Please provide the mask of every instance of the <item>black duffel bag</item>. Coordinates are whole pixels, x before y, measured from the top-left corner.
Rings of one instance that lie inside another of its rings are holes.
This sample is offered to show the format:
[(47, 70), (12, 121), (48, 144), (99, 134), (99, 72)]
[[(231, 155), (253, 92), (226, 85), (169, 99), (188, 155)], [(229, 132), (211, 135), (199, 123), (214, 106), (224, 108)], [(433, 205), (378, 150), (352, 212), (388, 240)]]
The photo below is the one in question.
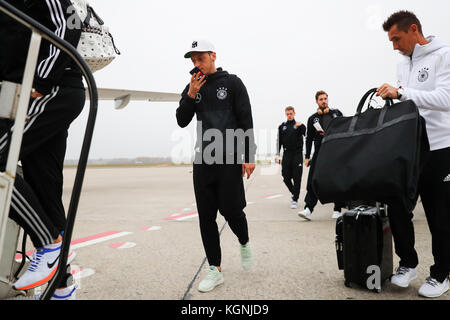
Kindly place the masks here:
[[(374, 108), (370, 106), (370, 102), (377, 89), (371, 89), (364, 96), (360, 102), (355, 116), (334, 118), (327, 128), (316, 162), (312, 180), (312, 186), (314, 191), (321, 203), (329, 203), (338, 201), (347, 202), (356, 199), (366, 201), (376, 201), (384, 203), (388, 203), (390, 199), (402, 199), (411, 209), (415, 205), (421, 161), (429, 149), (429, 145), (425, 127), (425, 121), (419, 114), (418, 108), (412, 100), (393, 104), (393, 100), (387, 99), (384, 108)], [(368, 109), (361, 113), (366, 100), (370, 96)]]

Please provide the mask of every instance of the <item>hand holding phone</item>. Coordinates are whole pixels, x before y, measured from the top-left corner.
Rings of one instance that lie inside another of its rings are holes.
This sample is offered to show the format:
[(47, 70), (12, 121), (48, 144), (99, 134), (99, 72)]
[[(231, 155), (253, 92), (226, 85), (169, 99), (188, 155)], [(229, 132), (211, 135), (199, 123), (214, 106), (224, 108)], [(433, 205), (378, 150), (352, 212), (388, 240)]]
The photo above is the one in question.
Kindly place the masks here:
[(196, 80), (200, 80), (204, 77), (206, 77), (198, 67), (196, 67), (190, 71), (191, 76), (192, 75), (196, 75)]
[(191, 76), (192, 75), (189, 88), (188, 95), (190, 98), (195, 99), (196, 96), (206, 81), (207, 77), (207, 76), (203, 74), (199, 68), (196, 67), (190, 71)]
[(191, 78), (191, 82), (189, 86), (188, 96), (192, 99), (196, 99), (195, 98), (203, 85), (205, 84), (207, 76), (206, 76), (201, 72), (199, 68), (195, 67), (195, 68), (191, 70), (192, 77)]
[(324, 135), (325, 132), (324, 131), (319, 122), (315, 122), (313, 126), (314, 126), (316, 130), (319, 134)]

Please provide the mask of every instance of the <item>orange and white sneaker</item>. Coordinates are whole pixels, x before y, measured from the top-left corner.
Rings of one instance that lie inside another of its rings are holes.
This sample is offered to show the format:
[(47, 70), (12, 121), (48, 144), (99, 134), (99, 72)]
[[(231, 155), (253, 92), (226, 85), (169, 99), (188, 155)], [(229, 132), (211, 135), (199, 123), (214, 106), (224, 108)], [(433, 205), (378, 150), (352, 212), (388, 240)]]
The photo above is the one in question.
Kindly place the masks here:
[[(32, 256), (30, 266), (18, 280), (14, 283), (13, 288), (16, 290), (28, 290), (42, 285), (51, 280), (56, 271), (58, 264), (61, 248), (61, 243), (54, 244), (50, 244), (36, 250)], [(76, 255), (74, 251), (70, 251), (67, 261), (67, 265), (74, 259)]]

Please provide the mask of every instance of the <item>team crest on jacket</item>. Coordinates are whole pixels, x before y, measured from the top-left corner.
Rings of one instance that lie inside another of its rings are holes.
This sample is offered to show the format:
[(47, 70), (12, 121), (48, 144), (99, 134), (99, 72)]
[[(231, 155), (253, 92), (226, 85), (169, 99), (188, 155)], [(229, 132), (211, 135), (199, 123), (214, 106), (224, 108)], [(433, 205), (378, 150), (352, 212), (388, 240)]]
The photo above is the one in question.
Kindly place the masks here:
[(217, 89), (217, 98), (220, 100), (225, 100), (227, 97), (227, 88), (221, 87)]
[(428, 80), (429, 76), (429, 68), (424, 68), (419, 71), (418, 81), (420, 82), (424, 82)]

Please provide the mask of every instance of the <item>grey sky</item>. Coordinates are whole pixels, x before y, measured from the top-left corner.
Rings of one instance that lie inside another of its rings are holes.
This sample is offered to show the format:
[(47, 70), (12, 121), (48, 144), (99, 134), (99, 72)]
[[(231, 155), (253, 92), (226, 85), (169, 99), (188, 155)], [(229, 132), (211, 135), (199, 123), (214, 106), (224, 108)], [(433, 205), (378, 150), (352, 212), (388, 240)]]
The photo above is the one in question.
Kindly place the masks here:
[[(318, 0), (314, 1), (260, 0), (199, 1), (89, 0), (94, 8), (110, 28), (117, 46), (123, 52), (111, 65), (95, 74), (98, 87), (171, 92), (181, 92), (189, 81), (192, 62), (182, 57), (195, 38), (206, 38), (215, 44), (217, 53), (217, 65), (239, 76), (247, 87), (251, 99), (256, 135), (263, 136), (267, 133), (267, 143), (259, 144), (260, 150), (275, 151), (275, 140), (269, 135), (284, 119), (284, 108), (289, 105), (296, 107), (296, 121), (305, 122), (315, 109), (314, 93), (322, 88), (329, 93), (330, 107), (339, 109), (346, 115), (353, 114), (360, 98), (367, 90), (386, 82), (396, 85), (396, 65), (402, 58), (394, 50), (380, 26), (387, 16), (396, 10), (407, 9), (416, 13), (422, 22), (425, 35), (436, 35), (450, 45), (450, 2), (444, 0), (428, 2), (420, 0), (395, 1)], [(170, 156), (172, 151), (181, 142), (171, 139), (181, 132), (176, 123), (175, 114), (178, 103), (158, 103), (132, 102), (125, 110), (115, 111), (111, 102), (101, 102), (90, 158), (109, 158), (151, 156)], [(78, 159), (86, 120), (87, 108), (70, 129), (67, 159)], [(185, 131), (194, 134), (195, 118)]]

